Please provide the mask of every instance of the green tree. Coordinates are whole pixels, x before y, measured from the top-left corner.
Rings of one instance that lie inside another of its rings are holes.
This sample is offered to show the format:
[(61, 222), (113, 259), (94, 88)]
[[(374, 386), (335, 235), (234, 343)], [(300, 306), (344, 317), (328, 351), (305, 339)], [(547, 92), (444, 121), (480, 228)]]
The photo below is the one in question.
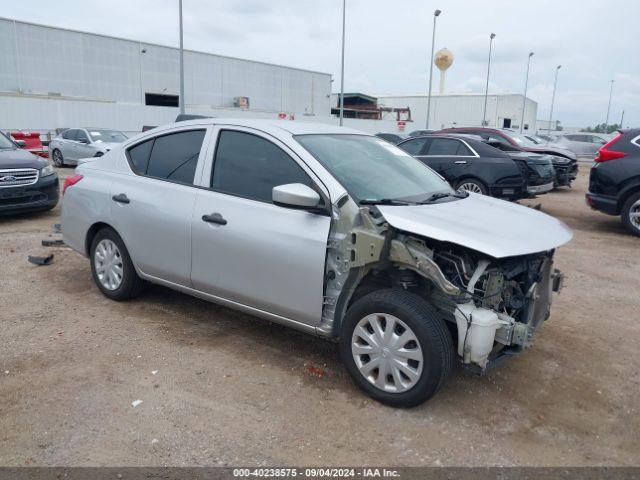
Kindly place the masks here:
[(580, 130), (584, 132), (601, 133), (612, 133), (622, 128), (619, 124), (616, 123), (607, 125), (603, 123), (597, 125), (594, 127), (588, 127)]

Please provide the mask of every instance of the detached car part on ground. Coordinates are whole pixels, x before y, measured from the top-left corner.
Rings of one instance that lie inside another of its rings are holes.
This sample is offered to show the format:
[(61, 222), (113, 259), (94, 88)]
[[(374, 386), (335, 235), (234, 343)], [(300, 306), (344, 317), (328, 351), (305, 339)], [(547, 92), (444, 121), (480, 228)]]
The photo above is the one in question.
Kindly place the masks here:
[(620, 215), (623, 223), (629, 232), (640, 237), (640, 129), (633, 129), (619, 132), (617, 136), (600, 149), (590, 172), (589, 191), (586, 195), (587, 204), (592, 208), (610, 215)]
[(559, 187), (570, 186), (577, 176), (578, 172), (577, 157), (574, 153), (567, 149), (556, 145), (550, 144), (540, 145), (536, 144), (523, 135), (511, 130), (501, 130), (489, 128), (477, 127), (461, 127), (459, 128), (451, 128), (442, 130), (436, 133), (467, 133), (481, 136), (486, 141), (491, 145), (506, 152), (529, 152), (535, 154), (548, 155), (553, 164), (555, 175), (554, 186)]
[(373, 398), (393, 406), (419, 405), (438, 391), (449, 374), (455, 358), (479, 373), (530, 346), (536, 331), (549, 315), (553, 291), (560, 290), (562, 275), (553, 268), (554, 249), (570, 240), (572, 233), (563, 223), (541, 212), (493, 198), (454, 190), (435, 172), (387, 141), (349, 129), (308, 123), (210, 119), (163, 126), (138, 136), (97, 159), (80, 165), (66, 181), (61, 221), (65, 243), (89, 258), (96, 286), (107, 296), (120, 301), (139, 294), (146, 280), (327, 338), (338, 339), (343, 362), (357, 384)]
[(25, 150), (20, 148), (4, 134), (0, 133), (0, 215), (5, 215), (18, 213), (49, 210), (55, 207), (59, 198), (59, 180), (54, 168), (48, 161)]

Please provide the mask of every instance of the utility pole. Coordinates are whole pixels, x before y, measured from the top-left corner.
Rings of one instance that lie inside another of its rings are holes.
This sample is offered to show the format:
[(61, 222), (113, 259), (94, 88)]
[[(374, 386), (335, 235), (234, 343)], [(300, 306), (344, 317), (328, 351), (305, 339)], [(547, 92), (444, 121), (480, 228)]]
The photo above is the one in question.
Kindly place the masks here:
[(345, 38), (346, 16), (346, 0), (343, 0), (342, 37), (342, 46), (341, 69), (341, 86), (340, 95), (339, 118), (339, 125), (343, 127), (344, 109), (344, 75), (345, 53)]
[(529, 72), (531, 59), (534, 54), (534, 52), (530, 52), (528, 57), (526, 73), (525, 82), (524, 94), (522, 112), (521, 120), (520, 125), (520, 133), (524, 132), (523, 131), (524, 118), (525, 114), (526, 100)]
[(489, 52), (487, 72), (486, 84), (484, 104), (482, 127), (486, 126), (486, 111), (487, 107), (488, 91), (490, 72), (491, 59), (492, 47), (492, 42), (496, 35), (495, 33), (490, 33), (490, 41)]
[(548, 125), (548, 130), (547, 132), (550, 136), (552, 118), (553, 116), (553, 111), (555, 99), (556, 90), (557, 86), (558, 75), (559, 69), (562, 67), (559, 64), (556, 68), (554, 84), (553, 92), (552, 97), (551, 106)]
[(620, 129), (623, 129), (623, 123), (625, 111), (623, 109), (622, 111), (620, 123), (619, 126), (620, 124)]
[(180, 88), (179, 97), (180, 113), (183, 114), (185, 113), (184, 83), (184, 60), (183, 37), (183, 19), (182, 0), (179, 0), (179, 23), (180, 45), (179, 49), (180, 65)]
[(436, 19), (442, 12), (438, 9), (434, 11), (433, 23), (431, 52), (430, 61), (428, 93), (426, 122), (425, 126), (428, 131), (429, 129), (429, 122), (431, 101), (432, 85), (432, 81), (434, 58), (434, 47), (435, 43), (436, 23)]
[(615, 80), (611, 80), (610, 92), (608, 104), (606, 117), (605, 124), (605, 132), (603, 133), (609, 133), (607, 132), (608, 128), (608, 124), (610, 111), (612, 97), (613, 87)]

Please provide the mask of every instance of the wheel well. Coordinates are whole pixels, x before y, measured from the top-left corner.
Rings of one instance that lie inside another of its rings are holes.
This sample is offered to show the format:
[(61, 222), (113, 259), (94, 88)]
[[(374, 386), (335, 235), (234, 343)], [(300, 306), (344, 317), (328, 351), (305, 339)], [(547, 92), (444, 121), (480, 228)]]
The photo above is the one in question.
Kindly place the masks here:
[(102, 222), (97, 222), (90, 227), (87, 233), (85, 240), (85, 252), (88, 257), (90, 254), (90, 250), (92, 242), (97, 232), (104, 228), (108, 228), (113, 229), (109, 224)]
[(635, 185), (637, 186), (632, 187), (627, 191), (619, 198), (617, 205), (617, 209), (619, 213), (622, 213), (622, 209), (629, 198), (630, 197), (635, 194), (640, 193), (640, 185)]

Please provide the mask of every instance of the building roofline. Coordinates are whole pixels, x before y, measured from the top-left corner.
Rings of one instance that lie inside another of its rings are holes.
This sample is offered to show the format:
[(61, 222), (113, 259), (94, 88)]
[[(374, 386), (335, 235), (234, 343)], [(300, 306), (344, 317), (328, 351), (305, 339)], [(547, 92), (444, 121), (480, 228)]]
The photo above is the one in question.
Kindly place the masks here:
[[(60, 30), (74, 33), (90, 35), (116, 40), (126, 41), (143, 45), (179, 50), (178, 47), (156, 43), (149, 42), (99, 33), (97, 33), (50, 25), (1, 16), (0, 19), (6, 21), (39, 27)], [(183, 49), (186, 52), (209, 55), (228, 59), (248, 62), (299, 71), (307, 73), (326, 75), (331, 77), (334, 75), (329, 73), (278, 64), (244, 58), (236, 57), (197, 50)]]

